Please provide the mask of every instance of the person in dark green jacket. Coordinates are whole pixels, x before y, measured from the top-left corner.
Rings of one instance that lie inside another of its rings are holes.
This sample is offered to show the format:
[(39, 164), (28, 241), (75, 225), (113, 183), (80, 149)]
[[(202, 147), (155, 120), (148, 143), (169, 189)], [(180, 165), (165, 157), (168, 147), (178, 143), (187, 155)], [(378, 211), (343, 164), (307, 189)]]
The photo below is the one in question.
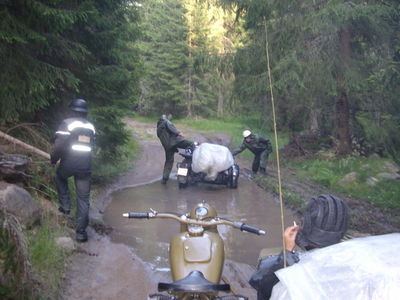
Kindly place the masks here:
[(240, 153), (246, 149), (249, 149), (255, 156), (252, 165), (252, 170), (255, 175), (259, 170), (261, 174), (266, 174), (266, 168), (269, 154), (272, 152), (272, 146), (270, 140), (260, 135), (252, 133), (248, 129), (242, 132), (244, 137), (242, 145), (238, 148), (232, 151), (232, 155), (234, 156)]
[(194, 150), (194, 143), (191, 141), (185, 139), (182, 134), (167, 117), (166, 115), (162, 115), (157, 123), (157, 135), (160, 140), (163, 147), (164, 147), (166, 160), (165, 161), (162, 179), (161, 183), (165, 184), (168, 180), (173, 166), (174, 158), (174, 153), (178, 152), (178, 148), (183, 149), (190, 147)]

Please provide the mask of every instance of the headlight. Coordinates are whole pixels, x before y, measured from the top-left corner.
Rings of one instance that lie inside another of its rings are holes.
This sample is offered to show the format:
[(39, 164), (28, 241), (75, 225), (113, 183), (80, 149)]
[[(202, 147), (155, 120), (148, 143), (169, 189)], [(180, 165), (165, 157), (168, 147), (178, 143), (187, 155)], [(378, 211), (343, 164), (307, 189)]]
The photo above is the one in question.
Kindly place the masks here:
[(200, 206), (196, 208), (195, 212), (196, 216), (201, 217), (206, 216), (208, 214), (208, 210), (207, 208), (203, 206)]

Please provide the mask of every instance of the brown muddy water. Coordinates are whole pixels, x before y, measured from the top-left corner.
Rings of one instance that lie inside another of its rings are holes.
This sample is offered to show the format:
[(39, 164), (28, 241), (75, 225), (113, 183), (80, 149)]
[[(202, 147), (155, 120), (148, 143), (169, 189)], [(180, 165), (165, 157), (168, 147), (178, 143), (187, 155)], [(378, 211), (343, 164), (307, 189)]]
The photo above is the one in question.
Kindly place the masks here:
[[(239, 178), (238, 189), (230, 189), (224, 186), (200, 184), (196, 186), (190, 186), (185, 189), (179, 189), (177, 181), (170, 179), (167, 185), (162, 185), (159, 181), (125, 188), (114, 192), (112, 196), (112, 201), (104, 212), (104, 221), (115, 229), (111, 234), (111, 240), (118, 243), (122, 243), (132, 247), (137, 255), (152, 266), (154, 270), (164, 271), (168, 270), (168, 244), (171, 237), (179, 231), (179, 225), (175, 220), (159, 219), (129, 219), (121, 217), (124, 212), (148, 212), (150, 208), (163, 212), (176, 212), (182, 214), (190, 211), (193, 206), (203, 200), (215, 207), (220, 217), (227, 218), (234, 221), (242, 221), (249, 225), (257, 227), (267, 232), (266, 236), (260, 236), (238, 230), (229, 226), (221, 225), (218, 229), (224, 241), (226, 258), (251, 265), (256, 265), (260, 249), (265, 248), (271, 248), (282, 247), (281, 230), (280, 205), (274, 200), (272, 195), (259, 187), (253, 182), (245, 178)], [(294, 216), (289, 210), (284, 210), (285, 227), (293, 224)]]

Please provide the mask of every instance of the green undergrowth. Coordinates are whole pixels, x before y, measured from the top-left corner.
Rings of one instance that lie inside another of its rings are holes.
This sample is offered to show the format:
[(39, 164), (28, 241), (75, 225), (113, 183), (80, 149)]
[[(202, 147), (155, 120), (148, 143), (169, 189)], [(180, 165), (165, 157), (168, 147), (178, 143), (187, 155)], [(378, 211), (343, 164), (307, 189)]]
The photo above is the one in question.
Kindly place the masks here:
[[(58, 207), (56, 188), (54, 182), (55, 168), (51, 167), (49, 163), (39, 158), (32, 160), (27, 173), (32, 176), (23, 188), (46, 203), (41, 209), (41, 222), (29, 230), (18, 230), (20, 236), (25, 242), (16, 244), (11, 237), (5, 234), (4, 228), (0, 226), (0, 299), (60, 299), (62, 295), (62, 283), (67, 262), (70, 255), (56, 245), (56, 238), (62, 236), (70, 236), (67, 221), (47, 211), (49, 206)], [(127, 144), (118, 148), (116, 152), (109, 154), (109, 157), (99, 157), (96, 153), (93, 162), (93, 180), (92, 198), (96, 191), (96, 185), (111, 182), (125, 171), (132, 167), (133, 161), (138, 150), (138, 144), (134, 139), (130, 139)], [(15, 267), (7, 268), (7, 266), (19, 265), (15, 262), (22, 260), (14, 254), (20, 251), (16, 249), (22, 249), (27, 253), (23, 260), (30, 266), (28, 271)], [(72, 202), (71, 215), (75, 215), (76, 208), (75, 191), (73, 177), (68, 180)], [(22, 277), (29, 279), (24, 283), (20, 282)], [(0, 213), (0, 223), (3, 224), (4, 219)], [(19, 153), (13, 149), (14, 153)], [(45, 202), (53, 202), (51, 204)]]
[(28, 241), (28, 251), (35, 279), (37, 285), (35, 288), (35, 299), (59, 299), (62, 290), (61, 285), (65, 271), (65, 266), (68, 256), (62, 249), (57, 246), (56, 242), (56, 238), (60, 236), (68, 236), (62, 226), (50, 218), (46, 217), (42, 219), (42, 224), (29, 232), (26, 236), (29, 236)]
[(92, 182), (95, 184), (101, 184), (111, 182), (124, 172), (131, 168), (133, 164), (134, 159), (139, 147), (137, 141), (132, 138), (125, 145), (120, 147), (113, 157), (94, 157), (92, 166), (93, 170)]
[[(57, 218), (53, 215), (48, 215), (43, 212), (40, 224), (28, 229), (22, 230), (18, 222), (11, 227), (12, 231), (11, 235), (8, 234), (10, 227), (4, 232), (4, 227), (0, 229), (0, 299), (31, 299), (35, 300), (48, 299), (60, 299), (62, 290), (61, 285), (65, 269), (65, 265), (68, 255), (60, 248), (56, 244), (56, 237), (63, 236), (68, 236), (65, 229), (65, 225), (59, 224)], [(2, 214), (0, 220), (8, 224), (14, 219)]]
[[(377, 207), (386, 210), (393, 210), (400, 211), (400, 185), (397, 180), (379, 179), (378, 173), (386, 173), (390, 171), (384, 162), (394, 163), (386, 159), (375, 157), (366, 158), (360, 157), (351, 157), (340, 159), (335, 158), (329, 159), (317, 159), (298, 161), (291, 161), (289, 165), (297, 169), (297, 174), (300, 178), (304, 178), (327, 188), (333, 192), (340, 192), (352, 197), (365, 200)], [(341, 182), (346, 175), (354, 172), (355, 179), (347, 183)]]
[[(283, 184), (281, 188), (282, 188), (282, 192), (283, 202), (285, 206), (297, 212), (302, 213), (304, 210), (309, 199), (304, 198), (302, 195), (293, 191), (288, 188)], [(265, 189), (279, 196), (279, 191), (278, 182), (277, 178), (269, 176), (257, 176), (253, 179), (256, 183)]]

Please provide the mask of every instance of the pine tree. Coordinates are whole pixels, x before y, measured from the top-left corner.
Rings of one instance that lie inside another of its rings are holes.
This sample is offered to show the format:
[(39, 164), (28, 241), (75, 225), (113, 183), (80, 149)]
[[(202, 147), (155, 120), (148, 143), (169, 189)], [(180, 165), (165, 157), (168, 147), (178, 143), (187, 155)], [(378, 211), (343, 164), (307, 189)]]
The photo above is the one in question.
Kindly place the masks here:
[(63, 33), (76, 22), (86, 18), (88, 11), (84, 9), (73, 10), (63, 7), (59, 1), (11, 0), (4, 0), (0, 5), (0, 54), (1, 58), (0, 67), (0, 123), (16, 121), (24, 117), (31, 116), (38, 110), (46, 107), (60, 100), (59, 92), (66, 90), (73, 92), (78, 90), (79, 79), (69, 70), (65, 63), (81, 63), (88, 50), (65, 37)]
[[(286, 125), (291, 131), (312, 130), (320, 132), (324, 137), (333, 136), (337, 138), (338, 154), (345, 155), (351, 152), (351, 138), (358, 135), (360, 139), (367, 137), (370, 144), (376, 144), (372, 132), (366, 122), (360, 124), (360, 120), (377, 120), (380, 125), (384, 124), (382, 116), (392, 120), (387, 128), (395, 126), (396, 118), (390, 112), (384, 113), (389, 103), (398, 107), (394, 95), (394, 82), (398, 82), (394, 60), (398, 45), (398, 25), (399, 5), (394, 2), (368, 1), (266, 1), (249, 1), (221, 0), (225, 3), (236, 4), (246, 21), (245, 25), (250, 37), (245, 47), (239, 50), (236, 60), (236, 92), (243, 105), (247, 105), (256, 115), (268, 94), (266, 75), (264, 19), (266, 21), (269, 34), (269, 43), (274, 88), (279, 112), (278, 121), (282, 129)], [(382, 79), (383, 70), (390, 72), (392, 81), (390, 85)], [(379, 86), (385, 86), (386, 90), (381, 95)], [(392, 146), (398, 143), (391, 141)]]
[(82, 0), (78, 1), (62, 0), (6, 0), (1, 2), (0, 21), (0, 51), (1, 59), (0, 86), (0, 124), (33, 121), (45, 123), (51, 128), (57, 126), (69, 101), (77, 97), (86, 99), (89, 103), (90, 116), (96, 124), (98, 135), (97, 144), (103, 157), (118, 156), (118, 148), (128, 140), (128, 134), (121, 119), (127, 110), (133, 109), (139, 95), (138, 82), (140, 67), (135, 42), (138, 36), (139, 8), (136, 3), (128, 0)]
[(141, 82), (141, 98), (139, 104), (139, 109), (142, 113), (147, 114), (171, 113), (175, 116), (182, 116), (186, 110), (186, 105), (184, 101), (186, 92), (184, 82), (188, 64), (187, 55), (188, 51), (187, 44), (187, 29), (184, 18), (185, 10), (181, 0), (150, 0), (143, 4), (142, 10), (143, 16), (143, 39), (140, 46), (142, 57), (144, 64), (145, 73)]

